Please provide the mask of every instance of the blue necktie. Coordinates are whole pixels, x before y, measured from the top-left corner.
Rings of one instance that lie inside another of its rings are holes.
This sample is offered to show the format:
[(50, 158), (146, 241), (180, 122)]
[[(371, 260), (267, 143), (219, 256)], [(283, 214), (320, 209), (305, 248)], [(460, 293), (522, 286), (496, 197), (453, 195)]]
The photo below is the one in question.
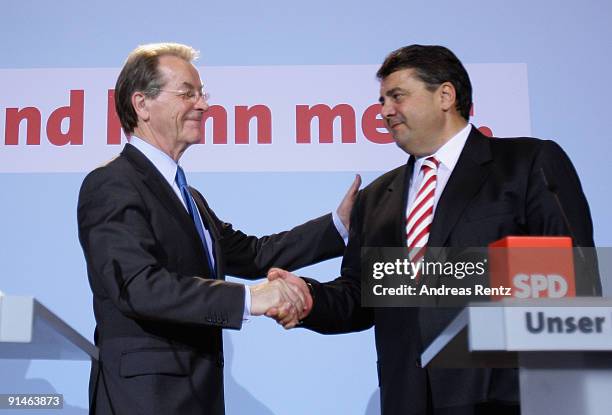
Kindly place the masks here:
[(204, 252), (210, 268), (213, 273), (213, 279), (215, 275), (215, 270), (213, 266), (210, 253), (207, 244), (202, 219), (195, 203), (191, 195), (188, 187), (183, 169), (179, 166), (177, 166), (176, 178), (176, 182), (181, 192), (182, 197), (186, 204), (189, 213), (194, 223), (203, 245)]

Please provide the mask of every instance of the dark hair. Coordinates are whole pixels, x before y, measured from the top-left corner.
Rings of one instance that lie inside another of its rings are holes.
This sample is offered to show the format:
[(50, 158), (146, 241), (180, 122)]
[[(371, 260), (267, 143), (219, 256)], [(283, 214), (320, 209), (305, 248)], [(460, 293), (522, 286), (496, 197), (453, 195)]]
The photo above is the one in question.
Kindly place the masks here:
[(430, 45), (410, 45), (391, 52), (386, 58), (376, 74), (378, 79), (382, 80), (394, 72), (404, 69), (414, 69), (417, 77), (427, 85), (428, 89), (432, 91), (445, 82), (450, 82), (456, 90), (456, 109), (464, 119), (469, 120), (470, 112), (472, 105), (472, 86), (467, 72), (458, 58), (447, 47)]
[(127, 135), (132, 133), (137, 125), (138, 118), (131, 101), (134, 92), (140, 91), (148, 97), (155, 98), (163, 86), (163, 80), (158, 70), (159, 57), (165, 55), (173, 55), (190, 62), (197, 58), (198, 52), (189, 46), (173, 43), (158, 43), (139, 46), (130, 53), (118, 77), (115, 88), (115, 108), (123, 129)]

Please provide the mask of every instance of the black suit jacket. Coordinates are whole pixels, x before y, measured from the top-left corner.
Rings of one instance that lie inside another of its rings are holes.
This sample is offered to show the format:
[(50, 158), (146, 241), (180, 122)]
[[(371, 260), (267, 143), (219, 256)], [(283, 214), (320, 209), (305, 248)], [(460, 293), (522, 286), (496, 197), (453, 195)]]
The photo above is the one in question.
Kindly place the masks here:
[[(305, 327), (328, 334), (362, 330), (375, 325), (375, 331), (382, 410), (384, 414), (419, 414), (426, 410), (429, 383), (431, 402), (435, 408), (467, 405), (487, 401), (518, 402), (518, 386), (516, 371), (495, 369), (424, 369), (420, 367), (420, 354), (457, 314), (458, 309), (422, 308), (361, 308), (360, 263), (361, 247), (406, 247), (405, 232), (405, 216), (408, 185), (414, 163), (411, 158), (408, 164), (384, 174), (361, 192), (353, 210), (349, 241), (342, 264), (341, 277), (331, 282), (322, 284), (311, 279), (315, 300), (312, 312), (304, 322)], [(569, 235), (557, 203), (542, 178), (542, 169), (548, 178), (563, 183), (558, 190), (560, 200), (566, 211), (578, 245), (593, 247), (592, 224), (589, 209), (574, 168), (565, 153), (555, 142), (526, 138), (489, 139), (473, 128), (437, 205), (428, 243), (432, 247), (486, 247), (489, 243), (508, 235)], [(599, 280), (577, 281), (577, 290), (582, 293), (600, 292)]]
[(296, 268), (340, 255), (345, 247), (329, 215), (310, 221), (289, 231), (261, 238), (246, 235), (218, 219), (199, 192), (190, 189), (213, 238), (217, 273), (213, 275), (206, 259), (194, 223), (177, 196), (160, 173), (140, 151), (128, 144), (116, 159), (89, 174), (84, 181), (79, 195), (78, 212), (79, 236), (87, 264), (89, 281), (93, 292), (96, 323), (95, 341), (100, 349), (100, 361), (93, 364), (90, 384), (91, 412), (98, 414), (223, 414), (223, 360), (221, 328), (241, 328), (244, 305), (244, 289), (242, 285), (223, 281), (226, 274), (250, 278), (259, 278), (272, 266)]

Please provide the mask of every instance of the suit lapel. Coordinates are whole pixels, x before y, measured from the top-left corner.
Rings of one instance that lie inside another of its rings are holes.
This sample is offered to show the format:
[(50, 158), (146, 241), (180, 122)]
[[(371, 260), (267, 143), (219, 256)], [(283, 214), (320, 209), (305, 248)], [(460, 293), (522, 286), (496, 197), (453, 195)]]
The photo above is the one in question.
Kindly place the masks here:
[(120, 155), (127, 158), (141, 176), (143, 182), (151, 192), (169, 212), (171, 217), (174, 217), (179, 223), (180, 228), (185, 232), (194, 240), (194, 246), (199, 246), (201, 242), (193, 221), (174, 191), (170, 186), (166, 180), (152, 163), (138, 150), (127, 143)]
[(469, 203), (475, 196), (488, 176), (490, 168), (491, 153), (489, 139), (481, 134), (473, 125), (470, 133), (456, 165), (437, 204), (428, 242), (429, 247), (444, 247), (451, 232), (464, 212)]
[(388, 215), (384, 214), (380, 218), (391, 217), (393, 221), (392, 228), (396, 230), (393, 236), (394, 242), (391, 246), (407, 246), (405, 225), (406, 219), (406, 214), (407, 194), (414, 167), (415, 158), (411, 156), (406, 164), (398, 173), (390, 183), (387, 188), (387, 200), (380, 200), (381, 206), (388, 206), (390, 210)]

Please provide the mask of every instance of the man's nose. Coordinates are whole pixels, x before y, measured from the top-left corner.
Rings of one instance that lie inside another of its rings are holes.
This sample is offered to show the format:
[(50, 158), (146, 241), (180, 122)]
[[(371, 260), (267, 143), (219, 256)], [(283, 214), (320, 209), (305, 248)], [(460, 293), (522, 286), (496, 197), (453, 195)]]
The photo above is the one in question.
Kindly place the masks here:
[(386, 101), (381, 104), (381, 114), (383, 118), (387, 118), (395, 114), (395, 109), (393, 104), (388, 101)]
[(197, 100), (194, 106), (194, 109), (203, 111), (204, 112), (208, 110), (209, 106), (208, 101), (204, 95), (200, 95)]

